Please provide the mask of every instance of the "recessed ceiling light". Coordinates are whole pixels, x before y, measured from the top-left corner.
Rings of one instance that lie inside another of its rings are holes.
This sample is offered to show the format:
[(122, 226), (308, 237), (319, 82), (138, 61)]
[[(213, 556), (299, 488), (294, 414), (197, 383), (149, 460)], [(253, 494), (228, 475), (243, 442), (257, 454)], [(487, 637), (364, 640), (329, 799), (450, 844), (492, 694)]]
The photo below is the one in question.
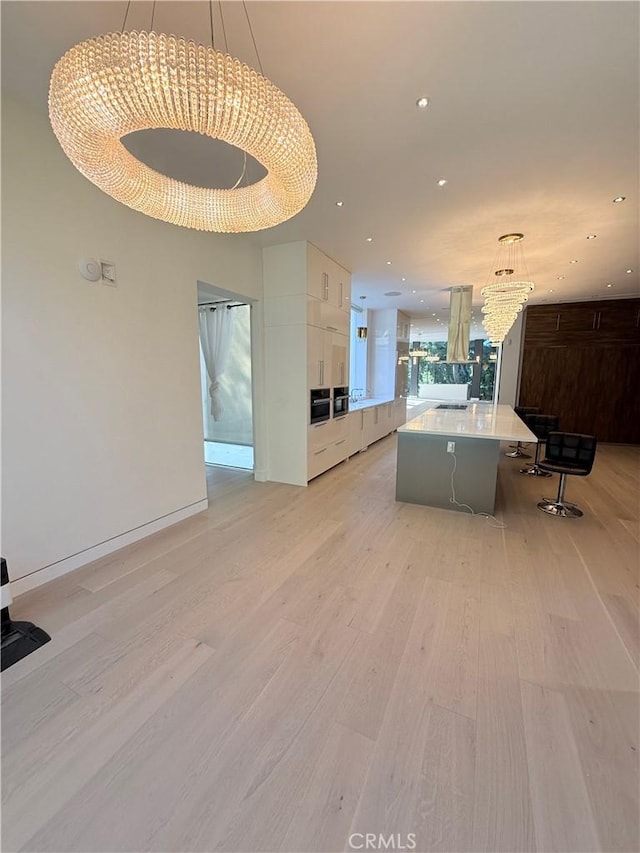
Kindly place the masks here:
[(569, 261), (570, 264), (577, 264), (578, 262), (578, 260), (574, 259)]
[(633, 272), (633, 270), (631, 269), (627, 269), (626, 272), (626, 274), (632, 274)]
[(563, 276), (559, 276), (558, 275), (557, 280), (564, 280), (565, 277)]
[(549, 293), (553, 293), (554, 292), (553, 289), (549, 289), (548, 291)]
[[(435, 317), (437, 315), (435, 313), (431, 313), (433, 314), (431, 315)], [(423, 301), (425, 300), (420, 300)]]
[[(416, 290), (412, 290), (412, 292), (414, 295), (417, 291)], [(629, 270), (628, 272), (630, 272)]]
[(370, 241), (371, 243), (373, 239), (372, 237), (368, 237), (367, 236), (366, 241), (370, 243)]
[(391, 265), (392, 263), (389, 259), (386, 263), (387, 265)]
[(424, 303), (424, 299), (421, 299), (420, 302), (423, 303)]
[(448, 183), (447, 179), (442, 179), (438, 180), (438, 186), (442, 187)]
[(399, 291), (388, 291), (390, 292), (385, 292), (384, 295), (387, 296), (391, 297), (392, 296), (396, 296), (401, 295), (401, 292)]
[(421, 109), (422, 109), (426, 108), (429, 104), (429, 99), (424, 96), (419, 98), (416, 102), (416, 106)]
[(406, 280), (406, 277), (402, 277), (401, 280), (403, 282), (407, 281)]
[(606, 285), (607, 288), (611, 288), (613, 285), (609, 283), (609, 284)]
[(341, 207), (343, 206), (344, 202), (342, 201), (336, 201), (336, 206)]
[(586, 239), (589, 240), (596, 239), (597, 235), (593, 234), (589, 234), (591, 235), (587, 235)]
[(613, 199), (613, 203), (620, 203), (627, 199), (623, 196), (618, 196)]

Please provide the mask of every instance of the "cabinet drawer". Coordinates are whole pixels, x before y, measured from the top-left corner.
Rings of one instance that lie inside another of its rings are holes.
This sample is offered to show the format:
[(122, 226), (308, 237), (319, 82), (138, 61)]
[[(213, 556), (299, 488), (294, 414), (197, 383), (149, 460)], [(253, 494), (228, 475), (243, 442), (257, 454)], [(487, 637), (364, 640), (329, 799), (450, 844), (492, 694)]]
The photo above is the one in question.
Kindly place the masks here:
[(346, 438), (348, 434), (348, 427), (347, 416), (337, 419), (333, 419), (320, 424), (312, 425), (308, 426), (307, 445), (309, 451), (315, 451)]
[(348, 455), (348, 441), (346, 437), (325, 447), (308, 453), (308, 467), (307, 476), (309, 480), (328, 470), (346, 459)]

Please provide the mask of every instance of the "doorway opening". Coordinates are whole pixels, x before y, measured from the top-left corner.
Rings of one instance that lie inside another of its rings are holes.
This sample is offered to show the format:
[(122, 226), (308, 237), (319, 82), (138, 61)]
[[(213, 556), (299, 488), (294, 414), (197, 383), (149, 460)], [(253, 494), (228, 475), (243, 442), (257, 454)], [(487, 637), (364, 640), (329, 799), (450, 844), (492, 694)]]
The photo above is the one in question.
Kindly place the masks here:
[(252, 394), (251, 333), (251, 303), (241, 296), (198, 281), (198, 316), (204, 445), (203, 452), (205, 464), (254, 471), (254, 450)]

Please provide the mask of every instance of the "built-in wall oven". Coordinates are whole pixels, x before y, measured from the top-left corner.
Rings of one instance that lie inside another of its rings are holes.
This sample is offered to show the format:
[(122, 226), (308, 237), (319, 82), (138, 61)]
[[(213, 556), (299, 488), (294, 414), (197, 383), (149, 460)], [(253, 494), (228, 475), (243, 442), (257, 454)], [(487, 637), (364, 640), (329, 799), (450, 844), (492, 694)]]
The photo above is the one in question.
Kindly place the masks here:
[(345, 386), (346, 387), (335, 387), (333, 390), (333, 417), (336, 418), (342, 417), (349, 413), (349, 388)]
[(331, 415), (331, 398), (329, 389), (312, 389), (310, 392), (310, 424), (320, 423), (329, 420)]

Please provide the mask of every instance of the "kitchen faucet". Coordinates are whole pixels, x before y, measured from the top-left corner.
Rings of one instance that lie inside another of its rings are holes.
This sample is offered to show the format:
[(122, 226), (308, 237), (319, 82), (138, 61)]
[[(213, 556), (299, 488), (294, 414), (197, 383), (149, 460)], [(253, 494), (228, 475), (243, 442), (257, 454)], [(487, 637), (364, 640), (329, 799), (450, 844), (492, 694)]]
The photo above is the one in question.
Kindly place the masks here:
[(365, 389), (363, 388), (352, 388), (351, 391), (350, 398), (351, 402), (357, 402), (358, 400), (357, 392), (362, 392), (362, 396), (364, 396)]

